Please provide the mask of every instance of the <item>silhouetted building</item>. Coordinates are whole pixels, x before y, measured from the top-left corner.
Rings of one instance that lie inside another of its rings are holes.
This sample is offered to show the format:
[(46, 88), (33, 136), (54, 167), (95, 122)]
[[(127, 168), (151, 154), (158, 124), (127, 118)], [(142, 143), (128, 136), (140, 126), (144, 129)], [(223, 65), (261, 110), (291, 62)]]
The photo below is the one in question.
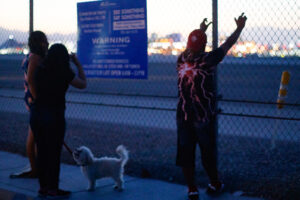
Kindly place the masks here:
[(181, 42), (183, 38), (181, 34), (179, 33), (174, 33), (167, 35), (166, 38), (174, 40), (172, 41), (174, 42)]

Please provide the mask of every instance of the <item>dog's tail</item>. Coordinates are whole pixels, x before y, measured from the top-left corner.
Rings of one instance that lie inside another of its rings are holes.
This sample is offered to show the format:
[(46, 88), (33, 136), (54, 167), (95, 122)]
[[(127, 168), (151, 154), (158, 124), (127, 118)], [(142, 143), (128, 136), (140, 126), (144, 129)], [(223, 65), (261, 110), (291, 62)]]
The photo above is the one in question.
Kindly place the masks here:
[(129, 158), (129, 153), (127, 149), (122, 145), (119, 145), (116, 149), (117, 154), (121, 157), (122, 166), (124, 166), (127, 162)]

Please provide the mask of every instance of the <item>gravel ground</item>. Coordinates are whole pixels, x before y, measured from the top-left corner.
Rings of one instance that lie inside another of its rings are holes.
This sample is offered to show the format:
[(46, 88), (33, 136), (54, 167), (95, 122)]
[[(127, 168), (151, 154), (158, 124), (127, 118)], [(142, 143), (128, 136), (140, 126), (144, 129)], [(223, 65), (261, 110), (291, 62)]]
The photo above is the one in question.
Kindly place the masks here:
[[(261, 139), (250, 137), (226, 136), (219, 136), (219, 167), (222, 178), (226, 185), (226, 190), (230, 192), (243, 191), (245, 195), (250, 196), (263, 197), (266, 199), (297, 199), (300, 195), (300, 162), (299, 158), (300, 152), (299, 144), (294, 142), (278, 142), (277, 147), (273, 150), (269, 150), (270, 141), (266, 139)], [(130, 160), (126, 167), (126, 173), (133, 176), (152, 178), (184, 184), (184, 180), (179, 168), (175, 166), (176, 144), (176, 131), (151, 128), (136, 127), (117, 124), (112, 124), (90, 121), (67, 119), (67, 129), (65, 141), (72, 149), (82, 145), (89, 146), (96, 156), (116, 156), (115, 149), (119, 144), (123, 144), (130, 150)], [(25, 145), (27, 133), (28, 121), (28, 115), (16, 113), (0, 112), (0, 150), (7, 151), (20, 154), (25, 155)], [(197, 151), (198, 155), (197, 170), (197, 182), (201, 187), (205, 187), (207, 182), (207, 178), (199, 162), (199, 151)], [(62, 159), (64, 163), (75, 164), (73, 160), (67, 151), (64, 149)]]

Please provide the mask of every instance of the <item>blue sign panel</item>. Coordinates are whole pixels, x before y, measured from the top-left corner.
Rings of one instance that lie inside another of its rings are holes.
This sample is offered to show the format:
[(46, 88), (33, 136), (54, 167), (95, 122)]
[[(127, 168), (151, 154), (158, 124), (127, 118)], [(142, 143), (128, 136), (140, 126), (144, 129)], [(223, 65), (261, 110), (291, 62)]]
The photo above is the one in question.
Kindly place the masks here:
[(102, 1), (97, 1), (78, 3), (77, 5), (78, 23), (78, 36), (77, 51), (78, 57), (84, 68), (87, 77), (116, 78), (147, 79), (147, 67), (148, 63), (147, 56), (147, 22), (146, 18), (147, 14), (146, 5), (146, 0), (104, 0)]

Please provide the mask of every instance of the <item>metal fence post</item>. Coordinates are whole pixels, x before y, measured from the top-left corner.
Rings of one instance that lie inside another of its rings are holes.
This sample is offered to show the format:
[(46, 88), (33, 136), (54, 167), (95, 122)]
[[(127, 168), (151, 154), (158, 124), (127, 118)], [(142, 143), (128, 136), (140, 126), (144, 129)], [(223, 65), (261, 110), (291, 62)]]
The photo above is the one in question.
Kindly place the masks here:
[(212, 22), (213, 20), (212, 29), (212, 41), (213, 49), (216, 49), (218, 46), (218, 0), (211, 0), (213, 1), (212, 4), (213, 8), (212, 9)]
[(33, 0), (29, 0), (29, 5), (30, 3), (29, 8), (29, 35), (32, 31), (33, 33)]
[[(213, 50), (217, 48), (218, 46), (218, 1), (216, 0), (212, 0), (212, 22), (213, 20), (212, 29), (212, 42)], [(214, 88), (216, 100), (215, 105), (215, 112), (218, 113), (218, 98), (217, 100), (218, 92), (218, 83), (217, 85), (218, 77), (217, 78), (218, 71), (216, 66), (214, 74)], [(215, 133), (214, 133), (218, 138), (218, 115), (216, 115), (215, 120), (215, 125), (214, 123), (215, 129), (214, 128)]]

